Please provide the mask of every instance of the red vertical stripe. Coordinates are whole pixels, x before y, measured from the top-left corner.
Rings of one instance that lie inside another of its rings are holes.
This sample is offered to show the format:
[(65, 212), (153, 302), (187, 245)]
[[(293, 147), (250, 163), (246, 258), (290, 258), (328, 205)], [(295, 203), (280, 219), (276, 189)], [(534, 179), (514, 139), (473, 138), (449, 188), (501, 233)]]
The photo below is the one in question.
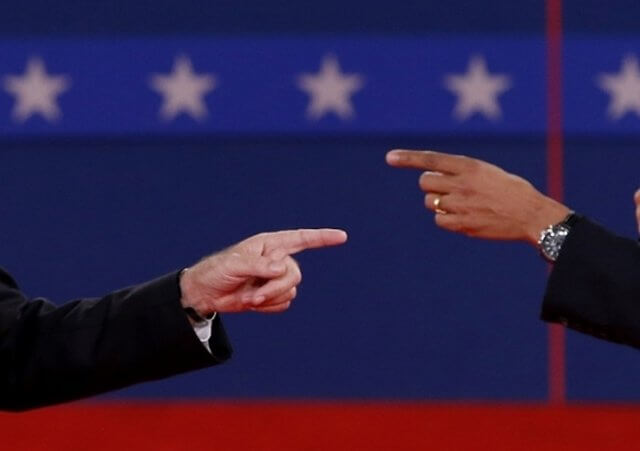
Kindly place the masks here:
[[(547, 72), (547, 189), (550, 196), (559, 201), (563, 202), (563, 67), (562, 52), (563, 36), (562, 13), (562, 0), (546, 0)], [(549, 328), (549, 400), (553, 403), (564, 403), (566, 399), (565, 337), (564, 327), (552, 324)]]

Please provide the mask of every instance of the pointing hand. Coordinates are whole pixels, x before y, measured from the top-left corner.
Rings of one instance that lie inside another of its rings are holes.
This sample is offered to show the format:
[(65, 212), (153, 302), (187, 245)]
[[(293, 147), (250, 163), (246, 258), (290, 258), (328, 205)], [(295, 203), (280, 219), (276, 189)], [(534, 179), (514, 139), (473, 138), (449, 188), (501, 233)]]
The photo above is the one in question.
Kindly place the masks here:
[(205, 258), (184, 272), (180, 281), (183, 307), (193, 307), (203, 318), (214, 312), (240, 312), (250, 310), (265, 312), (280, 312), (287, 309), (297, 294), (297, 287), (301, 280), (300, 268), (291, 256), (304, 250), (343, 244), (347, 239), (347, 234), (343, 230), (329, 229), (301, 229), (258, 234), (220, 252)]

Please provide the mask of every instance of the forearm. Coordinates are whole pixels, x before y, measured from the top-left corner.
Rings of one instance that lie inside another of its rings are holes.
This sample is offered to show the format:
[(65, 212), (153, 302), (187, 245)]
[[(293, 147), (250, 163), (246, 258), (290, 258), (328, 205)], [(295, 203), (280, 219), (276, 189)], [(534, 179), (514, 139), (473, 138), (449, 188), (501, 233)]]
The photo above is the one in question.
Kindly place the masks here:
[(542, 319), (565, 324), (569, 327), (605, 339), (640, 347), (640, 276), (640, 247), (636, 241), (617, 236), (584, 217), (575, 224), (563, 245), (562, 250), (549, 278), (542, 309)]
[(212, 365), (225, 360), (230, 356), (230, 349), (219, 319), (213, 324), (212, 355), (202, 346), (182, 309), (176, 273), (145, 284), (113, 293), (100, 299), (75, 301), (58, 308), (43, 300), (23, 302), (13, 327), (5, 331), (2, 341), (3, 356), (10, 356), (10, 364), (5, 369), (1, 401), (4, 408), (21, 409), (61, 402), (88, 396), (134, 384)]

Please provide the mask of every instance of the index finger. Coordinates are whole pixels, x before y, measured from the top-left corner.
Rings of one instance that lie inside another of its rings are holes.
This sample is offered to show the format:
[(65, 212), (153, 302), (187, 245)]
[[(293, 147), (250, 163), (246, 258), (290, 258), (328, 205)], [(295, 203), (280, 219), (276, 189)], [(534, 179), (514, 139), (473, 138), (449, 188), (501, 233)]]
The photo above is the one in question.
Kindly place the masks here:
[(458, 174), (464, 171), (468, 165), (470, 158), (459, 155), (455, 155), (432, 151), (427, 151), (405, 150), (396, 149), (387, 153), (386, 160), (388, 164), (395, 167), (419, 169), (451, 174)]
[(297, 253), (307, 249), (327, 247), (343, 244), (347, 239), (347, 233), (339, 229), (300, 229), (296, 230), (290, 230), (268, 233), (264, 234), (264, 254), (268, 255), (276, 249), (284, 250), (289, 255)]

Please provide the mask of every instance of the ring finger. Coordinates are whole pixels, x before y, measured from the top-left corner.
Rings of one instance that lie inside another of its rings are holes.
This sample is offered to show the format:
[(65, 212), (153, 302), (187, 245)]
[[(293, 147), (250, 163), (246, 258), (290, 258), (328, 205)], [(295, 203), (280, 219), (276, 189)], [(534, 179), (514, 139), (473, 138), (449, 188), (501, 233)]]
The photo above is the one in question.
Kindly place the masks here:
[(433, 193), (428, 193), (425, 197), (424, 201), (426, 208), (435, 212), (439, 214), (446, 214), (453, 211), (447, 208), (448, 203), (447, 201), (448, 195), (437, 194)]

